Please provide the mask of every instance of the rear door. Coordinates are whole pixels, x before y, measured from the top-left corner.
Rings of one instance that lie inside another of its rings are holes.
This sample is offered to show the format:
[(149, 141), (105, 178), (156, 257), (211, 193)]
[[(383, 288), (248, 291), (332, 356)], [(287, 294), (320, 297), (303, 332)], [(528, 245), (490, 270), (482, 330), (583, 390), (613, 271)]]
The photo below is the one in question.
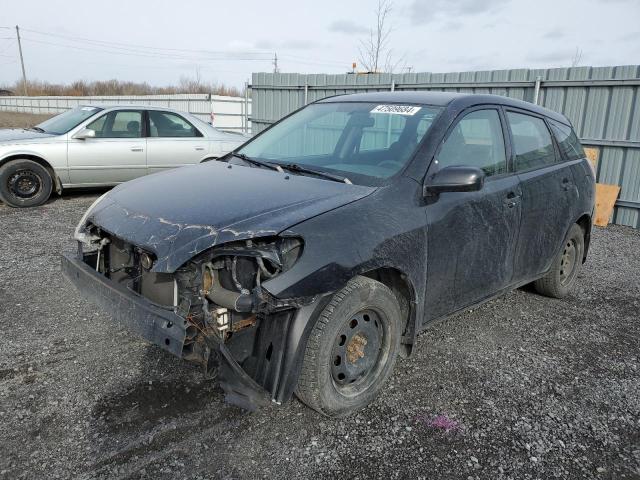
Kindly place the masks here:
[(505, 143), (506, 135), (501, 113), (497, 107), (479, 107), (464, 116), (449, 132), (432, 165), (429, 174), (435, 173), (437, 169), (455, 165), (475, 166), (483, 169), (487, 175), (483, 188), (476, 192), (443, 192), (427, 208), (428, 233), (427, 262), (427, 287), (426, 304), (427, 320), (436, 318), (484, 299), (509, 285), (512, 279), (514, 254), (520, 219), (520, 190), (517, 176), (509, 172), (507, 161), (508, 153)]
[(68, 145), (68, 160), (70, 180), (72, 184), (96, 185), (121, 183), (146, 174), (146, 141), (144, 137), (144, 129), (143, 116), (141, 110), (113, 110), (106, 113), (87, 125), (86, 128), (94, 130), (96, 134), (95, 138), (87, 138), (83, 140), (70, 138)]
[(172, 112), (157, 110), (147, 110), (149, 133), (147, 140), (147, 156), (148, 174), (163, 170), (198, 163), (209, 151), (209, 142), (197, 128), (182, 116)]
[(515, 259), (514, 274), (514, 282), (530, 281), (547, 271), (563, 240), (574, 217), (574, 211), (578, 193), (570, 166), (562, 161), (545, 119), (530, 112), (511, 109), (506, 109), (506, 116), (509, 126), (512, 145), (514, 169), (520, 180), (522, 191), (522, 218)]

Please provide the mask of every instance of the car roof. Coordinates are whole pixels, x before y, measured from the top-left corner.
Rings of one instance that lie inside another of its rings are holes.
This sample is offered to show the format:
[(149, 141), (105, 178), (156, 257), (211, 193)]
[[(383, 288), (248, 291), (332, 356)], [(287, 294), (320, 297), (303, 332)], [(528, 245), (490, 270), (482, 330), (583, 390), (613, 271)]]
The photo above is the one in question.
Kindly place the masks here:
[(451, 106), (462, 109), (476, 105), (489, 104), (495, 104), (527, 110), (550, 118), (568, 125), (571, 124), (564, 115), (522, 100), (497, 95), (483, 94), (471, 94), (451, 92), (411, 91), (371, 92), (332, 96), (318, 101), (318, 103), (349, 102), (407, 103), (446, 107)]
[(350, 102), (385, 102), (396, 103), (401, 102), (421, 104), (437, 106), (446, 106), (457, 97), (466, 96), (463, 94), (448, 92), (432, 92), (410, 91), (402, 91), (400, 92), (374, 92), (340, 95), (329, 97), (319, 101), (320, 103), (339, 102), (349, 101)]
[(164, 107), (148, 105), (122, 104), (108, 105), (110, 104), (82, 104), (81, 107), (91, 107), (98, 108), (106, 110), (117, 109), (123, 109), (130, 110), (128, 109), (145, 110), (157, 110), (173, 112), (179, 113), (183, 113), (187, 114), (189, 112), (184, 112), (176, 109)]

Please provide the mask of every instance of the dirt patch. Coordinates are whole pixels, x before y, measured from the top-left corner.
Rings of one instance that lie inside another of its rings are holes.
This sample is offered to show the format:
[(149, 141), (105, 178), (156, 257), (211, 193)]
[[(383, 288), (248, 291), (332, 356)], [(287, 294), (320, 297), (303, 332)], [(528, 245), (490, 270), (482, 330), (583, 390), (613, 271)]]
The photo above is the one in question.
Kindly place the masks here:
[(27, 128), (38, 124), (52, 117), (52, 114), (36, 114), (13, 112), (0, 111), (0, 128)]

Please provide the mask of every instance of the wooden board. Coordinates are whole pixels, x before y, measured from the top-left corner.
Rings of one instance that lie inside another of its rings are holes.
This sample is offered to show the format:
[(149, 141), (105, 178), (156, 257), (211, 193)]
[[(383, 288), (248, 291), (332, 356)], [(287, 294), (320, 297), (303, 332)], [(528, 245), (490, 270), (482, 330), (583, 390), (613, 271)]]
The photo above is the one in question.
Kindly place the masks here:
[(602, 184), (596, 183), (596, 190), (595, 217), (594, 225), (606, 227), (607, 226), (612, 215), (615, 203), (620, 191), (620, 187), (617, 185)]
[(593, 167), (595, 172), (597, 172), (597, 166), (599, 158), (599, 155), (600, 149), (596, 147), (584, 147), (584, 150), (588, 160), (589, 160)]

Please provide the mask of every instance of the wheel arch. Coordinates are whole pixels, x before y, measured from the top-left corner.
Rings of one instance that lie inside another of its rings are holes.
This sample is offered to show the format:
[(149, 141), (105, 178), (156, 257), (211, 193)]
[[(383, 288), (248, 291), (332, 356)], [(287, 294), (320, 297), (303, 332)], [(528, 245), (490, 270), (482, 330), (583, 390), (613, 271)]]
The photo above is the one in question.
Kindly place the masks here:
[(1, 159), (0, 162), (0, 167), (1, 167), (10, 162), (16, 160), (30, 160), (35, 162), (39, 164), (47, 170), (51, 176), (54, 184), (54, 189), (59, 196), (62, 192), (62, 183), (60, 179), (53, 168), (50, 163), (43, 158), (39, 156), (31, 154), (20, 153), (18, 154), (13, 154)]
[(584, 251), (583, 255), (582, 264), (586, 262), (588, 252), (591, 238), (592, 220), (591, 215), (585, 213), (577, 219), (575, 223), (581, 227), (584, 233)]
[(409, 356), (412, 351), (416, 330), (416, 291), (409, 277), (400, 270), (394, 267), (379, 267), (377, 268), (360, 273), (360, 275), (376, 280), (388, 287), (394, 294), (398, 300), (400, 306), (404, 324), (402, 336), (402, 343), (403, 347), (402, 352), (403, 356)]

